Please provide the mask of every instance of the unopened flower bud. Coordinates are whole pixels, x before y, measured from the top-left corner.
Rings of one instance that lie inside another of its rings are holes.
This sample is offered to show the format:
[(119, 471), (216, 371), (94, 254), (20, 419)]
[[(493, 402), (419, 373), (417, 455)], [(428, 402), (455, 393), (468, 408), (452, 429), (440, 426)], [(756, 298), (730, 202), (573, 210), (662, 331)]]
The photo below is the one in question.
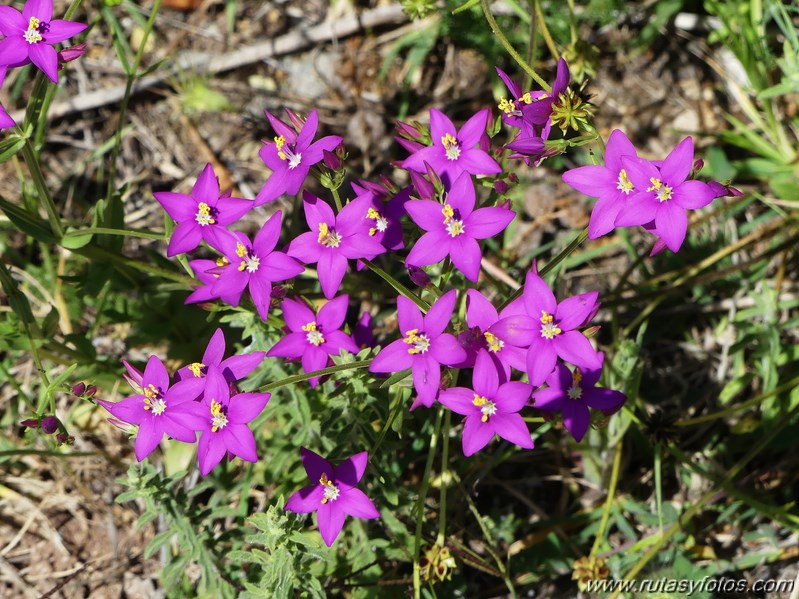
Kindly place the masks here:
[(398, 120), (396, 127), (397, 132), (402, 136), (406, 138), (413, 139), (421, 139), (421, 136), (419, 132), (416, 128), (409, 124)]
[(278, 285), (273, 287), (271, 293), (271, 299), (281, 300), (286, 297), (287, 293), (286, 288), (282, 285)]
[(505, 181), (501, 180), (496, 180), (493, 185), (494, 189), (498, 194), (503, 195), (508, 191), (509, 186)]
[(87, 47), (86, 43), (82, 43), (64, 49), (57, 53), (58, 64), (62, 64), (73, 61), (81, 57), (85, 52)]
[(296, 129), (301, 130), (305, 124), (303, 119), (292, 110), (287, 107), (285, 110), (290, 120)]
[(97, 391), (97, 387), (95, 385), (91, 385), (86, 389), (85, 394), (86, 397), (89, 398), (93, 397), (95, 395)]
[(47, 416), (42, 419), (41, 426), (43, 432), (47, 434), (53, 434), (58, 430), (59, 426), (59, 422), (57, 418), (53, 416)]
[(512, 173), (508, 173), (508, 181), (514, 184), (518, 182), (518, 177), (515, 173), (511, 172)]
[(323, 150), (323, 161), (326, 167), (333, 171), (337, 171), (341, 169), (342, 165), (341, 159), (334, 153), (327, 150)]
[(419, 173), (414, 171), (410, 171), (411, 180), (414, 187), (419, 198), (423, 200), (431, 200), (435, 195), (435, 189), (433, 185)]
[(441, 179), (436, 171), (432, 167), (428, 162), (424, 161), (425, 168), (429, 179), (435, 188), (438, 193), (443, 189), (443, 185)]
[(409, 266), (408, 268), (409, 276), (412, 282), (416, 285), (423, 288), (430, 284), (431, 280), (430, 276), (426, 272), (420, 268), (416, 266)]
[(83, 382), (79, 382), (72, 387), (71, 392), (73, 395), (78, 396), (82, 396), (86, 390), (86, 386)]
[(65, 433), (59, 432), (56, 436), (56, 440), (58, 444), (66, 444), (71, 445), (74, 441), (74, 437)]
[(397, 186), (392, 180), (385, 176), (382, 173), (379, 177), (381, 183), (390, 194), (394, 195), (399, 192), (399, 188)]
[(704, 165), (704, 161), (700, 158), (701, 159), (696, 159), (693, 165), (693, 170), (698, 173), (702, 169)]
[(31, 428), (38, 428), (39, 424), (39, 419), (29, 418), (20, 422), (20, 425), (24, 427)]

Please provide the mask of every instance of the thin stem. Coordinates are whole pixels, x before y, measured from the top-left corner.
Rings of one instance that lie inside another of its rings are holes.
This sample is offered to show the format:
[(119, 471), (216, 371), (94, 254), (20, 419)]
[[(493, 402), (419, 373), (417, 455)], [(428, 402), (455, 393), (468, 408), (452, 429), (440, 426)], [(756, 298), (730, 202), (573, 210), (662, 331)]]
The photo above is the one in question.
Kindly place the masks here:
[(59, 241), (63, 236), (63, 228), (61, 224), (57, 209), (47, 187), (45, 179), (35, 153), (33, 146), (30, 141), (20, 128), (16, 127), (17, 132), (20, 136), (25, 137), (25, 143), (22, 149), (23, 158), (29, 170), (40, 201), (44, 204), (53, 233)]
[(72, 238), (92, 234), (97, 234), (127, 236), (135, 237), (144, 239), (163, 240), (165, 234), (131, 229), (120, 229), (97, 227), (95, 228), (88, 228), (71, 231), (65, 234), (63, 238)]
[(331, 190), (337, 210), (339, 213), (342, 209), (342, 202), (337, 188), (336, 188), (331, 189)]
[(541, 86), (544, 91), (551, 92), (551, 87), (536, 72), (512, 46), (507, 38), (497, 24), (491, 12), (488, 0), (480, 0), (481, 7), (484, 15), (491, 29), (505, 49), (511, 56), (528, 75)]
[(288, 377), (263, 386), (258, 390), (261, 392), (270, 392), (279, 388), (314, 378), (345, 371), (367, 368), (372, 362), (374, 358), (345, 364), (337, 365), (314, 371)]
[(449, 479), (448, 470), (448, 459), (449, 437), (451, 422), (451, 411), (446, 409), (442, 431), (442, 456), (440, 481), (441, 479), (439, 510), (439, 527), (436, 544), (444, 547), (446, 539), (446, 506), (447, 488)]
[(555, 43), (548, 29), (539, 0), (533, 0), (534, 4), (534, 11), (541, 30), (542, 36), (551, 54), (556, 61), (560, 58), (560, 56)]
[(369, 260), (361, 259), (361, 262), (391, 285), (395, 290), (412, 301), (417, 304), (422, 311), (426, 313), (430, 309), (430, 305), (415, 294), (392, 276)]
[(621, 441), (616, 445), (607, 497), (605, 503), (601, 520), (590, 554), (593, 558), (598, 552), (601, 544), (604, 538), (616, 490), (620, 468), (623, 443)]
[(427, 459), (416, 504), (417, 515), (414, 542), (413, 580), (414, 592), (414, 599), (420, 599), (421, 595), (421, 583), (420, 558), (422, 533), (424, 518), (424, 505), (429, 485), (430, 475), (435, 456), (438, 437), (440, 433), (442, 424), (442, 417), (444, 408), (440, 407), (437, 412), (429, 447)]
[[(537, 30), (535, 13), (531, 10), (530, 21), (530, 25), (527, 58), (527, 63), (532, 65), (535, 59), (537, 47)], [(528, 75), (526, 75), (524, 89), (529, 89), (532, 84), (532, 78)]]

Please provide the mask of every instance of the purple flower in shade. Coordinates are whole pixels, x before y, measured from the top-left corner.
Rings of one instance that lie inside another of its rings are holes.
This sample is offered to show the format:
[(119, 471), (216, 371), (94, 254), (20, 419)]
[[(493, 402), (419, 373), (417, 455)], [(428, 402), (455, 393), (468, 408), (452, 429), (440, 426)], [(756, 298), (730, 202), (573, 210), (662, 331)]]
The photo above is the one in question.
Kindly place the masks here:
[(521, 105), (522, 118), (525, 122), (537, 127), (542, 127), (550, 122), (550, 118), (553, 112), (553, 105), (558, 100), (560, 95), (566, 92), (570, 79), (570, 75), (567, 63), (563, 58), (560, 58), (557, 65), (556, 79), (553, 83), (551, 91), (536, 95), (529, 104), (525, 100)]
[(547, 388), (536, 391), (533, 395), (534, 406), (545, 411), (557, 411), (562, 413), (564, 425), (578, 443), (582, 440), (590, 423), (590, 408), (602, 410), (607, 416), (619, 410), (626, 400), (626, 396), (618, 391), (595, 387), (601, 375), (603, 359), (603, 354), (599, 353), (599, 367), (582, 371), (577, 367), (572, 373), (564, 364), (557, 364), (555, 369), (546, 379)]
[(370, 236), (370, 223), (375, 223), (369, 216), (373, 201), (370, 195), (361, 196), (349, 202), (336, 216), (328, 203), (305, 191), (304, 198), (304, 210), (307, 223), (311, 230), (300, 235), (291, 242), (286, 253), (306, 264), (317, 263), (317, 271), (322, 291), (328, 300), (338, 292), (346, 271), (349, 259), (357, 259), (375, 256), (385, 252), (385, 248), (374, 236)]
[(190, 195), (172, 192), (157, 192), (153, 195), (172, 219), (179, 223), (172, 234), (167, 250), (168, 257), (194, 250), (203, 240), (211, 246), (217, 246), (219, 231), (226, 231), (226, 227), (239, 219), (253, 207), (253, 201), (220, 195), (219, 182), (210, 163), (204, 168), (194, 185)]
[(525, 383), (512, 381), (500, 385), (497, 369), (487, 351), (481, 350), (478, 354), (472, 380), (472, 389), (461, 387), (448, 388), (440, 393), (439, 402), (454, 412), (465, 416), (462, 444), (464, 455), (468, 457), (484, 447), (497, 435), (504, 439), (525, 449), (533, 449), (534, 445), (527, 427), (522, 417), (518, 412), (526, 405), (532, 391), (531, 385)]
[(198, 429), (201, 433), (198, 445), (198, 459), (201, 473), (204, 477), (219, 463), (227, 452), (249, 462), (257, 462), (257, 456), (255, 439), (247, 424), (256, 418), (263, 410), (270, 398), (270, 393), (241, 393), (231, 396), (228, 382), (221, 369), (213, 365), (208, 365), (203, 400), (200, 404), (203, 418), (201, 425)]
[(165, 367), (156, 356), (151, 356), (144, 371), (141, 381), (142, 392), (116, 403), (102, 400), (97, 401), (116, 418), (124, 422), (139, 426), (135, 444), (135, 455), (140, 462), (151, 453), (161, 440), (164, 434), (183, 442), (192, 443), (196, 440), (196, 430), (203, 426), (202, 417), (204, 410), (201, 405), (193, 400), (202, 392), (205, 381), (193, 378), (181, 381), (170, 387), (169, 376)]
[(314, 452), (303, 447), (300, 449), (303, 465), (312, 484), (301, 489), (290, 496), (285, 506), (285, 510), (297, 513), (307, 513), (316, 512), (318, 529), (327, 546), (331, 546), (341, 531), (347, 515), (358, 518), (374, 519), (380, 516), (372, 501), (356, 486), (363, 476), (368, 460), (367, 452), (358, 453), (346, 459), (335, 468), (326, 460)]
[(504, 122), (509, 125), (518, 128), (522, 128), (524, 122), (522, 110), (523, 106), (528, 105), (548, 95), (545, 91), (534, 91), (522, 92), (522, 88), (503, 71), (497, 67), (495, 67), (497, 73), (504, 83), (510, 93), (511, 99), (503, 98), (499, 103), (498, 107), (503, 113), (502, 117)]
[(282, 212), (278, 211), (271, 216), (256, 235), (252, 244), (244, 233), (228, 233), (218, 235), (216, 247), (230, 264), (223, 267), (218, 279), (213, 285), (210, 291), (229, 305), (237, 306), (245, 288), (249, 289), (250, 295), (261, 318), (266, 321), (270, 304), (272, 283), (293, 278), (303, 272), (304, 267), (282, 252), (273, 251), (280, 236)]
[(405, 205), (410, 199), (411, 187), (407, 187), (401, 190), (389, 200), (385, 200), (387, 193), (379, 193), (377, 185), (370, 185), (368, 189), (354, 183), (352, 187), (356, 194), (356, 199), (362, 196), (370, 196), (371, 204), (367, 210), (368, 231), (370, 236), (377, 240), (388, 252), (404, 249), (401, 218), (406, 212)]
[(28, 0), (21, 12), (9, 6), (0, 6), (0, 31), (5, 37), (0, 43), (0, 66), (19, 67), (31, 62), (47, 75), (54, 83), (58, 83), (58, 57), (53, 45), (60, 43), (88, 28), (86, 24), (63, 20), (52, 20), (53, 6), (52, 0)]
[[(0, 130), (16, 126), (14, 120), (10, 117), (3, 107), (0, 104)], [(2, 87), (7, 70), (7, 67), (0, 67), (0, 87)]]
[(691, 137), (687, 137), (672, 150), (659, 167), (647, 160), (629, 156), (621, 156), (622, 165), (635, 190), (620, 210), (615, 221), (615, 226), (628, 226), (645, 225), (654, 221), (658, 234), (671, 251), (678, 252), (685, 238), (688, 224), (687, 211), (701, 208), (709, 204), (717, 195), (713, 188), (707, 184), (696, 180), (687, 180), (693, 164), (694, 149)]
[(227, 382), (234, 382), (244, 378), (260, 365), (266, 355), (265, 352), (260, 351), (231, 356), (223, 360), (226, 345), (223, 331), (219, 327), (211, 338), (204, 352), (201, 362), (192, 363), (178, 370), (175, 377), (178, 381), (193, 377), (205, 380), (210, 368), (215, 366), (222, 374)]
[(372, 327), (372, 318), (370, 312), (363, 312), (353, 330), (353, 339), (359, 348), (375, 347), (375, 339)]
[(455, 180), (446, 196), (443, 204), (432, 200), (418, 200), (406, 203), (406, 209), (415, 223), (426, 231), (413, 247), (406, 259), (406, 265), (425, 266), (439, 262), (449, 255), (453, 263), (464, 275), (467, 279), (477, 282), (482, 255), (477, 240), (494, 236), (506, 228), (515, 216), (515, 212), (501, 207), (488, 207), (475, 210), (475, 190), (469, 173), (463, 173)]
[[(307, 373), (322, 369), (328, 365), (329, 356), (338, 356), (341, 349), (356, 354), (360, 350), (351, 337), (340, 330), (345, 320), (349, 297), (344, 294), (327, 302), (316, 314), (303, 303), (286, 298), (281, 305), (285, 322), (290, 332), (273, 346), (266, 354), (271, 357), (301, 358), (303, 371)], [(309, 381), (313, 389), (318, 383), (319, 377), (313, 377)]]
[(537, 330), (535, 321), (525, 314), (514, 314), (512, 309), (505, 309), (500, 315), (492, 304), (476, 289), (469, 289), (467, 293), (467, 305), (466, 318), (469, 329), (458, 337), (468, 356), (466, 362), (456, 365), (460, 368), (473, 367), (478, 353), (485, 351), (497, 369), (504, 377), (503, 381), (510, 379), (511, 367), (524, 372), (526, 365), (526, 356), (530, 338)]
[(184, 300), (185, 304), (214, 301), (220, 297), (212, 292), (213, 287), (226, 266), (229, 264), (226, 258), (221, 257), (217, 260), (199, 259), (189, 261), (189, 265), (202, 285), (195, 287), (193, 292)]
[(588, 237), (593, 240), (614, 230), (616, 218), (627, 202), (632, 201), (631, 195), (638, 192), (622, 164), (622, 157), (627, 156), (637, 158), (636, 149), (624, 133), (616, 128), (611, 134), (608, 140), (604, 157), (605, 165), (586, 165), (569, 170), (562, 175), (563, 181), (586, 196), (599, 198), (592, 211), (588, 228)]
[(284, 194), (292, 196), (298, 193), (312, 166), (323, 160), (323, 151), (333, 151), (343, 140), (338, 136), (326, 136), (313, 143), (318, 127), (318, 115), (315, 109), (309, 115), (304, 125), (298, 133), (266, 110), (266, 115), (277, 135), (272, 143), (267, 143), (259, 152), (261, 159), (273, 172), (256, 197), (255, 202), (256, 207), (272, 201)]
[(451, 366), (466, 360), (466, 353), (452, 334), (443, 333), (451, 319), (456, 299), (456, 291), (452, 290), (446, 293), (433, 304), (427, 314), (423, 316), (418, 306), (404, 296), (399, 296), (397, 300), (399, 325), (403, 338), (395, 341), (382, 348), (371, 364), (370, 371), (376, 373), (388, 373), (411, 369), (417, 397), (411, 407), (411, 411), (422, 404), (431, 407), (439, 391), (440, 377), (440, 364)]
[(486, 108), (473, 115), (458, 131), (450, 120), (439, 110), (430, 108), (430, 131), (433, 145), (416, 151), (403, 161), (402, 168), (426, 173), (425, 161), (431, 165), (441, 177), (451, 183), (464, 172), (474, 175), (489, 175), (501, 173), (501, 167), (484, 151), (476, 147), (485, 132), (491, 112)]
[(586, 369), (601, 368), (601, 358), (589, 341), (577, 328), (583, 325), (596, 312), (598, 292), (591, 292), (571, 297), (558, 303), (552, 291), (546, 283), (538, 274), (535, 265), (527, 275), (521, 304), (515, 303), (507, 308), (508, 314), (518, 314), (519, 306), (523, 305), (525, 312), (534, 322), (535, 328), (529, 339), (530, 343), (526, 361), (526, 368), (530, 383), (536, 387), (542, 384), (548, 375), (552, 372), (559, 357), (565, 361)]

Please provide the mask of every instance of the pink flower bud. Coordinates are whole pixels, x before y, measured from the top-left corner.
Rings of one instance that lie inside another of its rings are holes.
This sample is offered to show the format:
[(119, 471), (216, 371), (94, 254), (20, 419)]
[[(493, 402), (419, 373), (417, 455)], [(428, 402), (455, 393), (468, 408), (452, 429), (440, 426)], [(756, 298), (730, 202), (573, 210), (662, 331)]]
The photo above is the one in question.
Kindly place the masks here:
[(285, 110), (291, 122), (297, 130), (301, 130), (306, 122), (302, 118), (289, 108), (286, 108)]
[(508, 192), (509, 186), (505, 181), (501, 180), (494, 181), (494, 189), (498, 194), (503, 195)]
[(435, 189), (433, 185), (419, 173), (413, 171), (409, 171), (411, 180), (419, 198), (425, 200), (431, 200), (435, 195)]
[(397, 132), (402, 136), (411, 139), (420, 139), (421, 137), (420, 133), (416, 128), (409, 124), (398, 120), (396, 127)]
[(85, 395), (88, 399), (89, 398), (93, 397), (96, 393), (98, 388), (94, 385), (90, 385), (86, 390)]
[(82, 396), (86, 390), (86, 386), (83, 382), (79, 382), (72, 387), (71, 392), (73, 395), (78, 396)]
[(335, 154), (327, 150), (323, 150), (323, 161), (326, 167), (331, 170), (336, 171), (340, 170), (342, 166), (342, 162), (340, 158)]
[(85, 52), (87, 47), (86, 43), (82, 43), (64, 49), (58, 52), (57, 56), (59, 64), (62, 64), (73, 61), (81, 57)]
[(696, 159), (693, 165), (693, 170), (698, 173), (703, 167), (704, 163), (703, 159)]
[(29, 418), (20, 422), (20, 425), (24, 427), (31, 428), (38, 428), (39, 424), (39, 419)]
[(44, 433), (49, 434), (53, 434), (58, 430), (59, 426), (59, 422), (57, 418), (53, 416), (47, 416), (42, 419), (41, 426)]
[(409, 276), (412, 282), (416, 285), (423, 288), (430, 284), (431, 279), (424, 270), (416, 266), (409, 266), (408, 268)]

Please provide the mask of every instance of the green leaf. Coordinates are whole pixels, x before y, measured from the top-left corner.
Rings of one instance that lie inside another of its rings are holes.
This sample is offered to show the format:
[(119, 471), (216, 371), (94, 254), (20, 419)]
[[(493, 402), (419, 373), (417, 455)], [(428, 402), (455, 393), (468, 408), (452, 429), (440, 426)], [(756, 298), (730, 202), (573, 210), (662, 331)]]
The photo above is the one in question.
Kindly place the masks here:
[(8, 138), (0, 142), (0, 163), (8, 160), (19, 152), (24, 146), (27, 138), (22, 137), (15, 133), (12, 133)]
[(0, 197), (0, 208), (15, 226), (38, 241), (47, 244), (57, 243), (57, 240), (48, 223), (29, 211), (13, 204)]
[(93, 235), (90, 233), (82, 233), (72, 227), (68, 227), (63, 237), (62, 237), (60, 245), (65, 248), (71, 250), (78, 249), (85, 246), (91, 242)]

